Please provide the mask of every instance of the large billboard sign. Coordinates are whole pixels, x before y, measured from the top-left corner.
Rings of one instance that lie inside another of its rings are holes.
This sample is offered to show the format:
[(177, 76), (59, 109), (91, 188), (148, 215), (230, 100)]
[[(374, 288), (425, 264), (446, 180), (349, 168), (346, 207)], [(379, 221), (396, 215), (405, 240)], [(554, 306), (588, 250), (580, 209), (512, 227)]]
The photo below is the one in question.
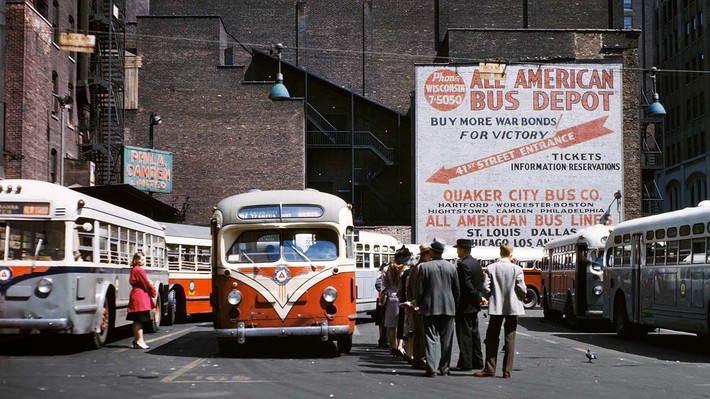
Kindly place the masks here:
[(506, 239), (518, 247), (542, 246), (549, 240), (597, 223), (618, 190), (623, 191), (622, 106), (622, 64), (562, 64), (489, 66), (482, 64), (476, 66), (418, 66), (416, 70), (415, 149), (416, 156), (415, 179), (416, 195), (415, 240), (426, 243), (435, 237), (451, 243), (458, 238), (472, 238), (477, 246), (498, 245)]
[(168, 152), (129, 146), (124, 146), (124, 152), (123, 156), (124, 162), (123, 175), (124, 183), (129, 184), (142, 191), (168, 193), (172, 191), (172, 154)]

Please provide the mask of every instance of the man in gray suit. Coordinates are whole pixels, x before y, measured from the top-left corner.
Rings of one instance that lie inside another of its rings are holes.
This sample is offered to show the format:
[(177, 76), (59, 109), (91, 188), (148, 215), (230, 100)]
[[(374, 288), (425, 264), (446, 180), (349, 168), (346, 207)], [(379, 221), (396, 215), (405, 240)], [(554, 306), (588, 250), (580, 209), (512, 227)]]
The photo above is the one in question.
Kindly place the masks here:
[(423, 375), (427, 377), (434, 377), (438, 369), (439, 375), (449, 375), (454, 333), (454, 319), (460, 293), (458, 275), (455, 267), (451, 262), (441, 259), (446, 244), (434, 238), (430, 246), (432, 260), (421, 264), (419, 272), (416, 300), (423, 316), (423, 325), (425, 337), (425, 355), (427, 360), (426, 371)]
[(504, 330), (505, 340), (504, 345), (503, 378), (510, 378), (513, 365), (515, 350), (515, 341), (518, 317), (524, 314), (523, 300), (526, 294), (526, 287), (521, 266), (512, 263), (513, 245), (506, 243), (500, 246), (500, 252), (501, 258), (498, 262), (488, 265), (484, 275), (483, 293), (489, 300), (489, 311), (490, 319), (485, 340), (486, 347), (485, 366), (483, 370), (473, 374), (477, 377), (491, 377), (495, 376), (497, 354), (499, 345), (499, 336), (502, 323), (505, 321)]

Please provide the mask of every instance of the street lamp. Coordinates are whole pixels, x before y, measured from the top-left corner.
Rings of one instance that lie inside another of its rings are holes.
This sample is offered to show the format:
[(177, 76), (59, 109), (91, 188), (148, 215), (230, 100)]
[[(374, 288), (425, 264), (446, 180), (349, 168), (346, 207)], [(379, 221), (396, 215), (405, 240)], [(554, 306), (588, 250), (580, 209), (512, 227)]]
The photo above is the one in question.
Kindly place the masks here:
[(162, 118), (158, 115), (154, 113), (150, 113), (149, 128), (149, 142), (148, 144), (150, 149), (154, 149), (154, 126), (162, 124)]
[(650, 78), (652, 82), (653, 86), (653, 100), (648, 109), (647, 116), (652, 118), (661, 117), (667, 115), (665, 109), (659, 100), (659, 95), (656, 90), (656, 76), (657, 68), (653, 66), (650, 70)]
[(281, 52), (284, 47), (283, 43), (278, 43), (273, 46), (273, 51), (275, 51), (277, 55), (278, 63), (278, 72), (276, 76), (276, 82), (272, 87), (270, 93), (269, 98), (274, 101), (281, 101), (290, 99), (290, 95), (286, 87), (283, 83), (283, 76), (281, 72)]
[(616, 191), (614, 195), (614, 199), (612, 200), (604, 214), (602, 215), (600, 219), (599, 224), (604, 225), (611, 221), (611, 207), (615, 201), (616, 203), (617, 201), (617, 208), (620, 204), (620, 201), (622, 197), (622, 195), (620, 191)]
[(73, 99), (71, 95), (67, 94), (63, 96), (54, 95), (59, 103), (61, 109), (60, 122), (61, 126), (60, 131), (61, 131), (60, 142), (60, 164), (59, 179), (60, 185), (64, 186), (64, 168), (65, 148), (64, 144), (65, 140), (65, 130), (66, 126), (65, 115), (65, 110), (71, 108), (73, 103)]

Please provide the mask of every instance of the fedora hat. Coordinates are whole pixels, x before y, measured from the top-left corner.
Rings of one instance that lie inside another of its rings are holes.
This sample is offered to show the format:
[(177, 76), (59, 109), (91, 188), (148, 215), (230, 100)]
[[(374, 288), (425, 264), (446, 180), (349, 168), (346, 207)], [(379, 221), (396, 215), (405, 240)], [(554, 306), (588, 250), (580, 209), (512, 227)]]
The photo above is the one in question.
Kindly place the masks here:
[(400, 264), (406, 263), (407, 261), (411, 259), (412, 255), (411, 251), (403, 245), (403, 246), (396, 251), (394, 257), (395, 257), (395, 261)]
[(470, 239), (457, 239), (456, 243), (454, 246), (454, 247), (459, 248), (472, 248), (473, 246), (472, 240)]
[(438, 253), (443, 253), (445, 249), (445, 242), (441, 241), (436, 238), (435, 237), (430, 245), (431, 250)]
[(420, 244), (419, 247), (419, 254), (422, 254), (427, 252), (430, 251), (431, 248), (426, 244)]

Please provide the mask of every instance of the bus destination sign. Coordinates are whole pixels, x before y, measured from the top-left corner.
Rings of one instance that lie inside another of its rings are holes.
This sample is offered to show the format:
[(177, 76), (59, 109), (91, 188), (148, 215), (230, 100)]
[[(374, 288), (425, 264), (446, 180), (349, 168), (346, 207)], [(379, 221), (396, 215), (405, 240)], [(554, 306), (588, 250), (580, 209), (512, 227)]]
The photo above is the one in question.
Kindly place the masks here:
[(5, 215), (41, 215), (48, 216), (50, 213), (50, 204), (42, 202), (0, 202), (0, 214)]

